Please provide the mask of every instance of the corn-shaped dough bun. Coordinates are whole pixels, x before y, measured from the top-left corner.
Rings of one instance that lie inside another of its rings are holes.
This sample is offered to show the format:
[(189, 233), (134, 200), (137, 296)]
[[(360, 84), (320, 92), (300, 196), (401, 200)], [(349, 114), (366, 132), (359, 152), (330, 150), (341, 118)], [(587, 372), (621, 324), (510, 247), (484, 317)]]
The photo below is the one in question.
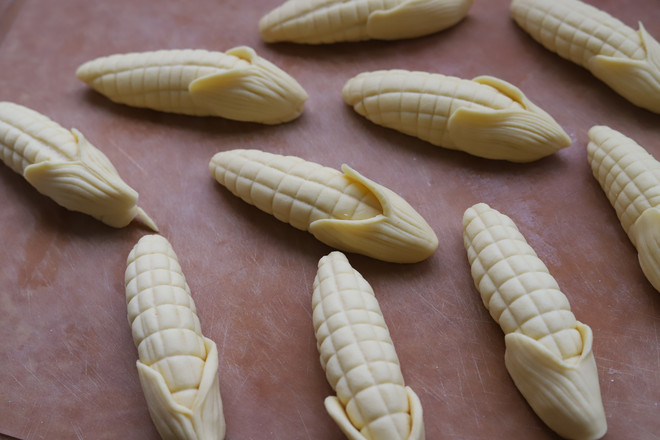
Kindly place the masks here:
[(455, 25), (466, 16), (474, 0), (288, 0), (264, 16), (259, 23), (259, 30), (263, 40), (267, 42), (278, 42), (285, 41), (299, 43), (316, 44), (364, 40), (371, 39), (392, 40), (417, 37), (437, 32)]
[(345, 85), (342, 92), (345, 102), (354, 108), (356, 112), (377, 124), (417, 137), (434, 145), (465, 152), (485, 158), (506, 160), (514, 162), (530, 162), (551, 154), (571, 144), (570, 138), (551, 116), (528, 100), (518, 88), (502, 80), (489, 76), (481, 76), (471, 80), (431, 73), (401, 70), (382, 70), (362, 73), (349, 80)]
[(337, 395), (326, 398), (325, 405), (328, 412), (350, 440), (420, 440), (425, 438), (421, 403), (410, 387), (405, 386), (398, 358), (385, 321), (371, 286), (350, 264), (342, 253), (335, 251), (320, 259), (317, 274), (314, 280), (312, 301), (314, 326), (321, 363), (329, 383)]
[(139, 356), (137, 366), (140, 380), (152, 419), (163, 440), (221, 440), (225, 434), (225, 424), (218, 378), (218, 355), (216, 344), (202, 334), (193, 299), (177, 258), (169, 242), (160, 235), (147, 235), (140, 239), (128, 256), (125, 278), (128, 317)]
[(587, 154), (593, 173), (615, 210), (624, 230), (637, 250), (639, 263), (645, 275), (656, 290), (660, 291), (660, 163), (641, 146), (623, 134), (606, 126), (593, 126), (588, 133), (590, 140), (587, 147)]
[(513, 18), (518, 25), (549, 50), (587, 69), (594, 75), (622, 96), (638, 106), (660, 114), (660, 43), (647, 32), (641, 23), (636, 31), (605, 12), (578, 0), (513, 0), (510, 7)]
[(283, 156), (258, 150), (230, 150), (215, 154), (210, 163), (210, 174), (236, 196), (298, 229), (311, 232), (319, 241), (337, 249), (358, 253), (386, 261), (404, 263), (418, 262), (430, 256), (438, 246), (437, 237), (425, 220), (402, 198), (392, 191), (366, 178), (346, 165), (341, 166), (343, 172), (292, 156)]
[(508, 372), (521, 393), (539, 417), (552, 429), (564, 438), (578, 440), (598, 439), (605, 434), (607, 427), (598, 379), (598, 374), (592, 350), (593, 335), (590, 327), (577, 321), (570, 309), (570, 304), (545, 265), (537, 256), (510, 218), (481, 202), (466, 210), (463, 218), (464, 242), (474, 281), (485, 306), (504, 331), (506, 347), (505, 361)]
[(119, 228), (128, 225), (136, 216), (154, 231), (158, 230), (155, 224), (137, 204), (138, 193), (124, 182), (108, 158), (96, 148), (76, 129), (69, 131), (47, 117), (26, 107), (10, 102), (0, 102), (0, 159), (13, 170), (21, 175), (41, 193), (49, 197), (65, 208), (90, 215), (108, 225)]
[(292, 77), (270, 62), (257, 55), (253, 49), (243, 46), (229, 50), (225, 53), (202, 50), (162, 50), (150, 52), (119, 54), (99, 58), (85, 63), (78, 68), (76, 74), (78, 78), (114, 102), (168, 112), (199, 116), (217, 116), (233, 120), (275, 124), (293, 120), (301, 114), (308, 94)]

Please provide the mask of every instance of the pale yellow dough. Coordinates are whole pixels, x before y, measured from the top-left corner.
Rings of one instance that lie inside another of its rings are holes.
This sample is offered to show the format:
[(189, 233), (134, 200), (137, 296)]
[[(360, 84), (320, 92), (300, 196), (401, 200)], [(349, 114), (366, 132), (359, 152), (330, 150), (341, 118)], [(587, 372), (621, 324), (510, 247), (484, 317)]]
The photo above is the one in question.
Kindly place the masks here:
[(288, 0), (264, 16), (259, 22), (259, 31), (264, 41), (269, 42), (289, 41), (299, 43), (316, 44), (373, 39), (392, 40), (417, 37), (437, 32), (455, 25), (466, 16), (474, 0)]
[(20, 174), (41, 193), (49, 197), (62, 206), (70, 210), (85, 213), (113, 227), (124, 227), (137, 217), (153, 230), (158, 230), (155, 224), (137, 204), (138, 193), (124, 182), (108, 158), (96, 148), (76, 129), (69, 131), (47, 117), (26, 107), (10, 102), (0, 102), (0, 160), (16, 172)]
[(660, 43), (647, 32), (640, 22), (637, 32), (607, 13), (579, 0), (513, 0), (510, 7), (512, 16), (519, 26), (545, 47), (563, 57), (584, 67), (622, 96), (634, 104), (660, 114)]
[(638, 259), (644, 274), (656, 290), (660, 291), (660, 163), (641, 146), (623, 134), (606, 126), (594, 126), (589, 131), (589, 142), (587, 148), (587, 154), (593, 173), (615, 210), (623, 228), (638, 251)]
[(392, 191), (366, 178), (346, 165), (341, 168), (343, 172), (292, 156), (283, 156), (258, 150), (230, 150), (215, 154), (209, 164), (211, 175), (234, 194), (251, 204), (298, 229), (308, 231), (325, 244), (341, 250), (358, 253), (386, 261), (402, 263), (418, 262), (430, 256), (438, 248), (437, 236), (423, 218), (401, 197)]
[(594, 440), (606, 435), (607, 427), (600, 391), (597, 369), (592, 351), (593, 335), (591, 329), (577, 320), (571, 311), (569, 302), (546, 267), (526, 241), (512, 220), (481, 202), (466, 210), (463, 218), (464, 242), (474, 281), (485, 306), (504, 331), (506, 344), (505, 365), (516, 386), (539, 417), (553, 430), (564, 438), (575, 440)]
[(362, 73), (346, 82), (342, 92), (345, 102), (354, 108), (356, 112), (373, 122), (425, 140), (434, 145), (466, 152), (480, 157), (518, 162), (530, 162), (549, 155), (572, 144), (570, 138), (551, 116), (531, 102), (518, 88), (507, 82), (491, 76), (482, 76), (469, 80), (432, 73), (402, 70), (382, 70)]
[(405, 385), (398, 358), (385, 321), (371, 286), (349, 263), (344, 254), (336, 251), (320, 259), (317, 274), (314, 280), (312, 301), (313, 313), (313, 322), (321, 363), (327, 378), (337, 395), (326, 398), (325, 405), (328, 412), (349, 439), (354, 440), (423, 440), (425, 435), (421, 402), (411, 388)]
[(308, 96), (304, 89), (289, 75), (270, 62), (259, 56), (250, 47), (240, 46), (225, 52), (217, 52), (202, 50), (167, 50), (113, 55), (92, 60), (80, 66), (76, 73), (77, 77), (114, 102), (162, 111), (199, 116), (217, 116), (233, 120), (275, 124), (291, 121), (301, 114)]
[(128, 256), (125, 280), (128, 317), (139, 356), (137, 366), (140, 380), (152, 420), (163, 440), (222, 440), (225, 435), (225, 424), (218, 378), (218, 355), (216, 344), (202, 334), (193, 299), (177, 258), (169, 242), (160, 235), (149, 235), (141, 238)]

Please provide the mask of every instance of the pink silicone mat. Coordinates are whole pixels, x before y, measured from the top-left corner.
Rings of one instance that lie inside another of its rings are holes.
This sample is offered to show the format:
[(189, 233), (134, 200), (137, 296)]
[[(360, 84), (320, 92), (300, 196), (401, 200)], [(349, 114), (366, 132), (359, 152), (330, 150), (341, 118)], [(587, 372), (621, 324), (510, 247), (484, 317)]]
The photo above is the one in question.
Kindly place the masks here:
[[(448, 30), (419, 39), (312, 46), (262, 43), (256, 26), (261, 16), (279, 4), (278, 0), (172, 1), (0, 0), (0, 100), (13, 101), (43, 113), (67, 128), (77, 128), (110, 158), (126, 182), (140, 192), (140, 202), (176, 250), (196, 302), (204, 334), (219, 344), (219, 374), (229, 439), (298, 439), (335, 440), (345, 438), (324, 410), (323, 399), (332, 393), (320, 365), (311, 320), (312, 283), (319, 258), (332, 250), (306, 232), (298, 231), (234, 197), (210, 177), (207, 163), (217, 151), (251, 147), (299, 157), (338, 169), (344, 163), (400, 194), (426, 218), (441, 242), (436, 253), (424, 262), (400, 266), (349, 253), (349, 261), (372, 284), (390, 329), (406, 381), (422, 400), (427, 439), (494, 440), (558, 438), (532, 412), (505, 371), (503, 333), (487, 312), (472, 281), (462, 239), (461, 215), (473, 203), (485, 202), (512, 218), (568, 296), (577, 319), (591, 326), (595, 336), (594, 350), (609, 429), (606, 439), (656, 440), (660, 429), (660, 294), (644, 279), (634, 250), (585, 160), (588, 128), (602, 123), (625, 133), (660, 158), (660, 116), (633, 106), (581, 68), (545, 50), (511, 21), (507, 0), (475, 1), (466, 20)], [(126, 315), (123, 280), (127, 253), (148, 230), (138, 223), (115, 230), (85, 215), (67, 211), (37, 192), (19, 175), (0, 165), (0, 433), (20, 439), (157, 439), (139, 384), (135, 363), (137, 357)], [(491, 161), (448, 150), (370, 123), (344, 104), (340, 91), (345, 81), (363, 71), (391, 68), (437, 72), (467, 78), (490, 74), (516, 84), (535, 103), (552, 115), (571, 137), (573, 145), (552, 156), (527, 165)], [(163, 49), (199, 48), (223, 51), (246, 44), (293, 76), (310, 94), (302, 117), (290, 123), (274, 126), (168, 114), (114, 104), (75, 78), (75, 69), (86, 60), (117, 53)], [(657, 0), (591, 1), (635, 28), (641, 19), (650, 33), (660, 39), (660, 11)]]

